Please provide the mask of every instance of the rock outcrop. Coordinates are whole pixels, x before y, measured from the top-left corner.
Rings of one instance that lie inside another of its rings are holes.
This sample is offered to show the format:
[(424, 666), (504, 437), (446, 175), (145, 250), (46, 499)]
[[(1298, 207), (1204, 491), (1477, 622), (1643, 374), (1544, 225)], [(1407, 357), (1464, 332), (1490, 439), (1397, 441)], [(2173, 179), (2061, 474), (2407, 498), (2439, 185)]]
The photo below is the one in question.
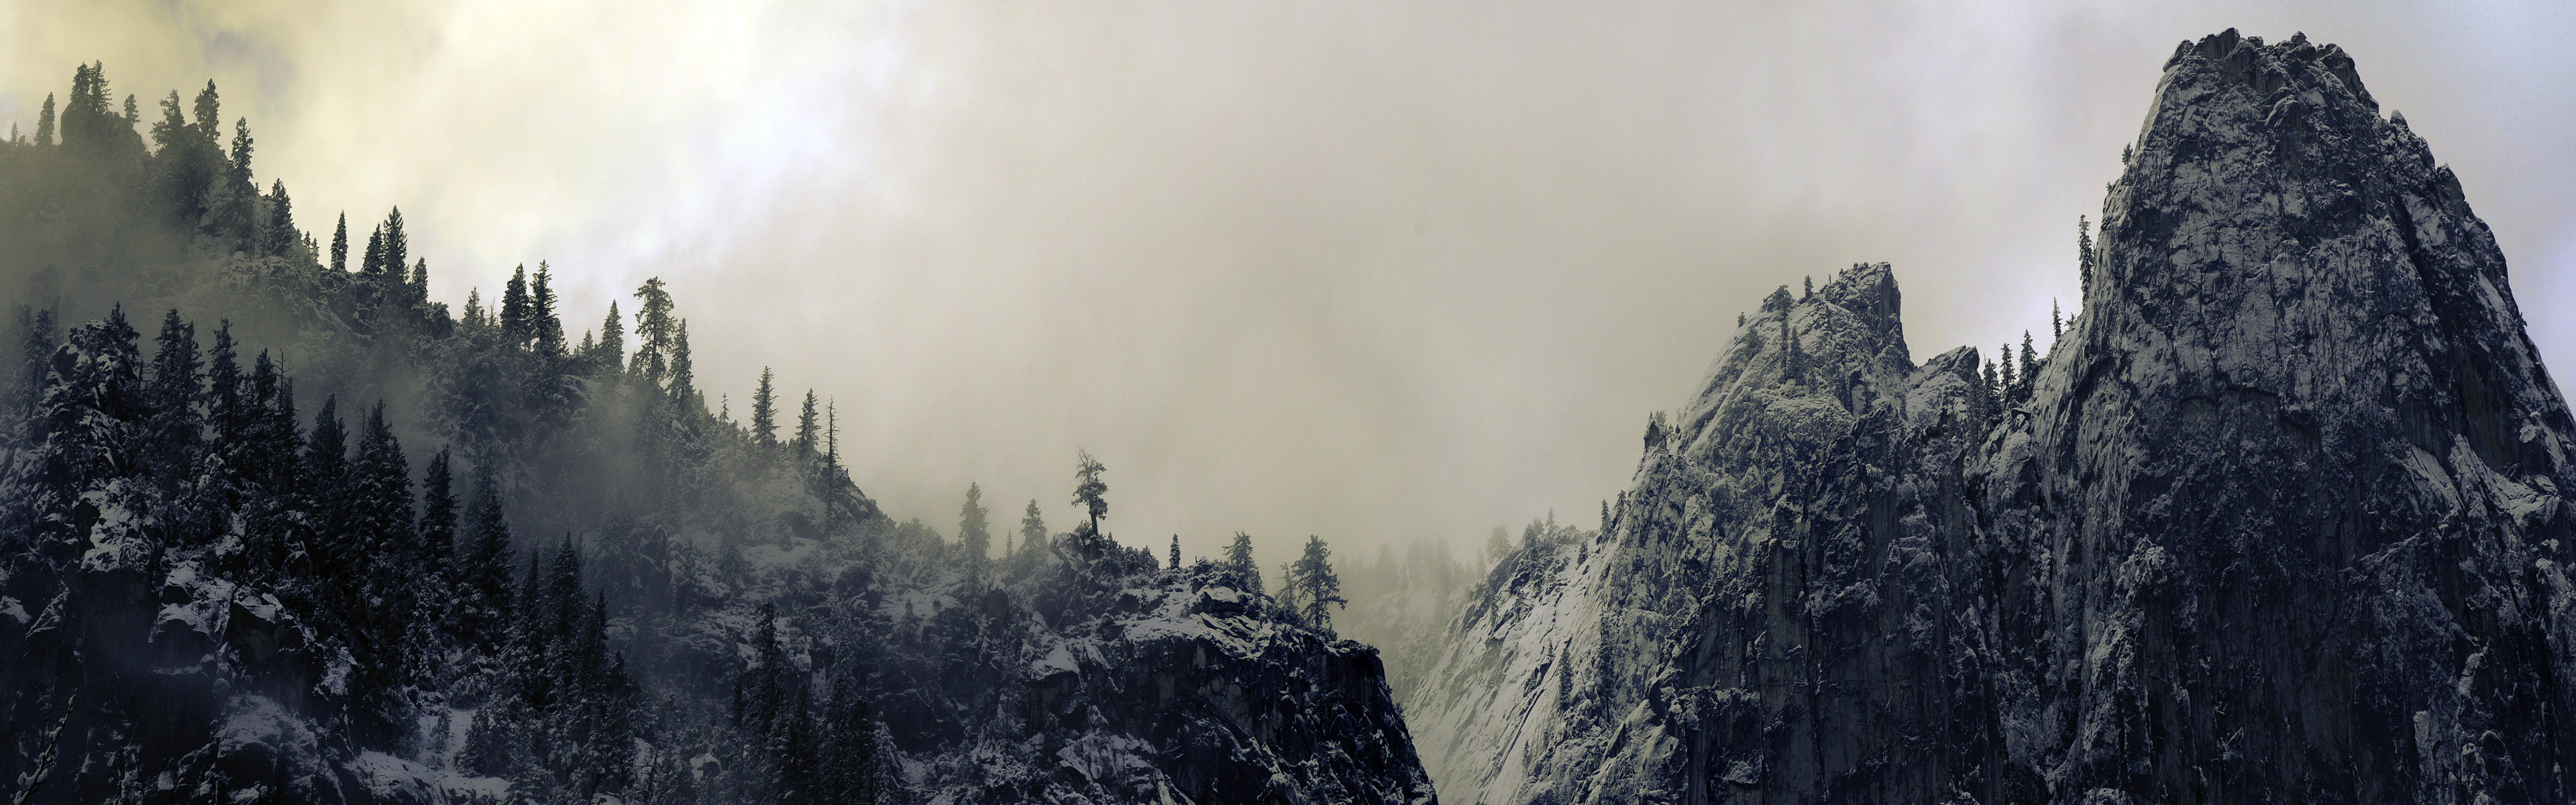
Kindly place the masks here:
[(1268, 597), (1237, 591), (1217, 574), (1174, 571), (1130, 578), (1136, 585), (1069, 597), (1038, 620), (1010, 623), (1026, 614), (1001, 614), (969, 598), (940, 608), (974, 614), (931, 619), (918, 631), (905, 631), (872, 660), (903, 693), (890, 703), (895, 745), (920, 773), (914, 787), (921, 796), (959, 803), (1010, 802), (1378, 803), (1432, 805), (1436, 800), (1390, 692), (1376, 650), (1293, 624)]
[(2086, 261), (2085, 305), (2024, 389), (1992, 389), (1973, 350), (1951, 351), (1917, 368), (1907, 357), (1888, 269), (1859, 265), (1802, 301), (1778, 292), (1745, 325), (1682, 416), (1650, 422), (1638, 475), (1596, 542), (1506, 561), (1459, 622), (1435, 687), (1410, 713), (1431, 771), (1453, 802), (2568, 802), (2576, 750), (2576, 593), (2565, 572), (2576, 518), (2562, 502), (2576, 424), (2525, 334), (2495, 241), (2401, 116), (2383, 118), (2345, 53), (2296, 38), (2273, 45), (2229, 31), (2178, 48), (2104, 208), (2102, 239)]

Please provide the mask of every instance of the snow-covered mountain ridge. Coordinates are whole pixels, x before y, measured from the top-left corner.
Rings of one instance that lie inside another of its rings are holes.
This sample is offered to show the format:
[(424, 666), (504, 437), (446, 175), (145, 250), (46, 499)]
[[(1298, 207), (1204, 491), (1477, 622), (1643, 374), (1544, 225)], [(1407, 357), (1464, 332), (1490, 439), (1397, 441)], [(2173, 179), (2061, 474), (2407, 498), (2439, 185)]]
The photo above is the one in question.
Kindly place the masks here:
[(1999, 384), (1965, 348), (1914, 366), (1906, 353), (1891, 269), (1857, 265), (1802, 299), (1780, 291), (1749, 316), (1681, 415), (1650, 421), (1636, 478), (1591, 543), (1533, 547), (1499, 567), (1454, 626), (1448, 655), (1408, 713), (1429, 768), (1451, 802), (2569, 802), (2576, 749), (2576, 593), (2566, 574), (2576, 517), (2562, 502), (2576, 424), (2525, 335), (2494, 239), (2401, 116), (2383, 116), (2342, 50), (2297, 38), (2270, 44), (2229, 31), (2178, 47), (2103, 209), (2101, 238), (2082, 259), (2084, 304), (2044, 361)]

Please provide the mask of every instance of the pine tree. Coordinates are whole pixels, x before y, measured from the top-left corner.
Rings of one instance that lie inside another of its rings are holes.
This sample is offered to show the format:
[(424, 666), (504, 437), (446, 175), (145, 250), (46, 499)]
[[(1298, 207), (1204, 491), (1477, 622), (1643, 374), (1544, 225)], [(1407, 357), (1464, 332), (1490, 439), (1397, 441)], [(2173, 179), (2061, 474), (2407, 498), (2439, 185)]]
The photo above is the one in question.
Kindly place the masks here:
[(156, 341), (156, 349), (145, 397), (153, 412), (150, 428), (150, 448), (145, 455), (160, 479), (165, 496), (174, 497), (179, 494), (178, 486), (193, 474), (200, 434), (195, 404), (200, 395), (199, 354), (193, 326), (184, 321), (175, 308), (168, 311)]
[(2093, 272), (2095, 266), (2094, 243), (2088, 222), (2084, 216), (2079, 216), (2079, 275), (2082, 287), (2089, 289), (2091, 285)]
[[(220, 172), (220, 153), (209, 130), (188, 121), (177, 92), (171, 91), (160, 103), (162, 118), (151, 127), (151, 136), (157, 149), (151, 160), (157, 194), (166, 204), (173, 223), (192, 231), (204, 220), (213, 187)], [(199, 112), (204, 113), (207, 97), (200, 95)]]
[(382, 234), (381, 270), (384, 274), (378, 278), (393, 284), (403, 283), (407, 278), (402, 274), (408, 262), (408, 240), (405, 230), (403, 218), (397, 206), (390, 210), (387, 218), (380, 227)]
[(1108, 487), (1102, 479), (1105, 467), (1085, 450), (1079, 451), (1076, 475), (1077, 485), (1071, 502), (1085, 511), (1089, 519), (1083, 527), (1082, 536), (1092, 540), (1102, 539), (1098, 521), (1107, 515), (1108, 507), (1105, 498)]
[(349, 242), (346, 214), (342, 212), (338, 218), (330, 249), (330, 268), (335, 273), (346, 273)]
[(514, 272), (506, 283), (500, 310), (500, 322), (504, 338), (514, 346), (525, 347), (532, 340), (534, 328), (531, 319), (531, 307), (526, 273), (523, 264), (514, 268)]
[(248, 424), (242, 396), (244, 378), (240, 368), (235, 344), (231, 335), (229, 319), (219, 320), (208, 356), (203, 407), (210, 422), (214, 442), (228, 446), (242, 438)]
[(54, 94), (48, 93), (41, 106), (37, 126), (36, 145), (54, 145), (54, 134), (56, 126), (56, 103)]
[(359, 666), (351, 688), (366, 691), (360, 697), (377, 702), (372, 716), (385, 720), (375, 726), (386, 729), (402, 723), (390, 710), (398, 687), (413, 679), (417, 669), (410, 667), (405, 639), (418, 605), (412, 558), (419, 555), (409, 465), (378, 402), (366, 416), (354, 466), (349, 528), (343, 531), (334, 559), (341, 566), (335, 576), (354, 585), (341, 600), (348, 608), (341, 617), (355, 617), (356, 634), (352, 635)]
[(219, 136), (220, 101), (216, 85), (213, 81), (209, 80), (204, 89), (195, 96), (192, 107), (196, 120), (194, 127), (195, 132), (200, 141), (210, 146), (216, 142)]
[(612, 301), (601, 328), (598, 349), (600, 363), (605, 369), (616, 370), (623, 367), (625, 358), (625, 331), (616, 302)]
[(347, 480), (346, 465), (347, 446), (345, 426), (336, 413), (336, 395), (328, 395), (316, 413), (312, 428), (307, 434), (304, 454), (298, 472), (310, 482), (302, 486), (307, 509), (318, 514), (317, 519), (326, 522), (341, 512), (341, 487)]
[(293, 217), (291, 200), (280, 179), (273, 182), (268, 198), (269, 218), (267, 224), (265, 249), (268, 254), (281, 256), (290, 254), (300, 245), (302, 235)]
[[(12, 549), (64, 560), (79, 557), (83, 563), (146, 560), (159, 555), (158, 546), (146, 541), (94, 540), (116, 533), (117, 525), (85, 526), (81, 512), (111, 506), (138, 507), (123, 479), (132, 478), (142, 468), (134, 449), (143, 436), (149, 413), (136, 334), (116, 307), (106, 319), (72, 329), (62, 347), (48, 355), (49, 370), (25, 438), (32, 450), (12, 457), (22, 468), (9, 507), (27, 530), (9, 535)], [(18, 589), (34, 591), (26, 580), (11, 579)], [(90, 613), (74, 611), (71, 616), (85, 619)]]
[(379, 226), (371, 231), (363, 251), (359, 274), (372, 282), (386, 270), (385, 263), (384, 234), (383, 227)]
[(2024, 332), (2019, 354), (2018, 377), (2019, 385), (2016, 391), (2016, 402), (2027, 402), (2032, 397), (2039, 368), (2039, 356), (2033, 345), (2033, 339), (2029, 330)]
[(881, 786), (878, 753), (880, 727), (866, 701), (848, 674), (833, 686), (833, 692), (825, 707), (820, 732), (820, 784), (815, 801), (842, 803), (878, 803)]
[(981, 503), (982, 494), (979, 483), (971, 483), (960, 511), (959, 535), (960, 545), (971, 566), (981, 567), (988, 557), (990, 540), (987, 516), (989, 511)]
[(1043, 520), (1041, 511), (1036, 500), (1032, 498), (1026, 506), (1020, 532), (1022, 537), (1021, 550), (1028, 554), (1034, 554), (1046, 546), (1049, 536), (1049, 531)]
[(817, 450), (818, 424), (817, 396), (813, 390), (809, 389), (804, 399), (798, 421), (794, 445), (799, 454), (810, 456)]
[(476, 465), (473, 489), (462, 533), (463, 543), (457, 546), (458, 636), (463, 644), (488, 651), (498, 648), (513, 598), (511, 536), (492, 468), (488, 462)]
[(2000, 372), (1996, 392), (2008, 410), (2018, 404), (2015, 394), (2020, 384), (2013, 351), (2010, 343), (1999, 346), (1999, 353), (1996, 363)]
[(543, 597), (536, 612), (541, 612), (549, 637), (556, 643), (570, 642), (580, 625), (584, 604), (581, 579), (583, 560), (572, 536), (568, 533), (559, 546), (556, 556), (549, 565)]
[(541, 259), (540, 267), (527, 288), (527, 322), (532, 331), (536, 349), (542, 355), (557, 357), (564, 355), (563, 328), (557, 314), (557, 300), (550, 286), (551, 280), (550, 265)]
[(1178, 536), (1173, 534), (1169, 550), (1169, 569), (1175, 571), (1180, 570), (1181, 560), (1181, 551)]
[(692, 413), (698, 412), (703, 406), (698, 400), (693, 384), (693, 363), (691, 358), (686, 320), (679, 320), (674, 328), (670, 350), (670, 366), (668, 392), (673, 401)]
[(1246, 592), (1259, 594), (1264, 592), (1264, 582), (1254, 557), (1251, 539), (1246, 532), (1237, 532), (1224, 551), (1222, 565), (1234, 586)]
[(2051, 320), (2052, 342), (2052, 350), (2054, 347), (2055, 341), (2063, 335), (2063, 319), (2057, 299), (2052, 298)]
[(248, 131), (246, 119), (237, 119), (229, 157), (222, 165), (212, 211), (215, 234), (232, 241), (242, 250), (256, 255), (264, 251), (266, 244), (259, 236), (262, 223), (258, 217), (260, 194), (252, 179), (253, 139)]
[(450, 450), (442, 449), (427, 463), (421, 498), (421, 514), (415, 543), (409, 559), (423, 575), (424, 580), (433, 584), (435, 594), (428, 599), (444, 608), (452, 600), (458, 574), (455, 560), (459, 511), (458, 501), (454, 493)]
[(836, 403), (827, 402), (826, 407), (825, 443), (824, 466), (830, 471), (837, 472), (841, 466), (837, 446), (837, 408)]
[(673, 315), (673, 302), (662, 281), (657, 277), (649, 278), (633, 295), (642, 302), (635, 316), (638, 345), (633, 358), (633, 371), (658, 387), (662, 385), (667, 371), (676, 321)]
[(777, 446), (773, 371), (764, 365), (756, 390), (751, 413), (751, 434), (754, 442), (763, 447), (773, 447)]
[(1330, 564), (1330, 550), (1320, 537), (1311, 535), (1302, 555), (1287, 571), (1287, 591), (1294, 602), (1299, 616), (1309, 627), (1330, 631), (1330, 605), (1347, 605), (1347, 600), (1339, 594), (1340, 582)]
[[(47, 380), (55, 347), (54, 316), (52, 309), (36, 309), (21, 305), (19, 312), (19, 327), (21, 354), (19, 365), (14, 373), (16, 398), (11, 401), (14, 409), (22, 415), (18, 419), (32, 428), (46, 391)], [(28, 434), (24, 440), (33, 441), (33, 434)]]

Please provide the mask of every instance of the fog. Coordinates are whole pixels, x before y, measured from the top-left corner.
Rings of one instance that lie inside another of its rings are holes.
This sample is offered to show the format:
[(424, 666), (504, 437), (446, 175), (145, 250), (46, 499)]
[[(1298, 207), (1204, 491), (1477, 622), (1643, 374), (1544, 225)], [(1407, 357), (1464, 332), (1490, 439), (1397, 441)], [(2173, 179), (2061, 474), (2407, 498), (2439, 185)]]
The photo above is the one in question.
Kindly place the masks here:
[(2095, 212), (2174, 43), (2232, 26), (2274, 40), (2298, 31), (2353, 52), (2366, 85), (2451, 164), (2512, 262), (2515, 290), (2557, 377), (2576, 371), (2576, 324), (2561, 315), (2576, 286), (2576, 6), (2532, 4), (1957, 3), (1715, 4), (820, 4), (800, 2), (55, 2), (0, 0), (0, 121), (32, 131), (38, 105), (88, 59), (144, 104), (212, 81), (258, 139), (257, 172), (288, 184), (302, 224), (327, 241), (332, 213), (346, 209), (361, 231), (398, 203), (442, 300), (497, 286), (517, 263), (552, 262), (570, 326), (586, 327), (647, 276), (666, 278), (688, 320), (702, 388), (728, 395), (737, 420), (763, 364), (833, 400), (851, 476), (892, 514), (951, 530), (965, 485), (980, 481), (999, 518), (1035, 497), (1062, 529), (1077, 448), (1109, 465), (1112, 533), (1154, 547), (1176, 532), (1193, 554), (1247, 530), (1275, 557), (1310, 533), (1345, 549), (1418, 536), (1476, 542), (1493, 526), (1546, 515), (1587, 525), (1633, 470), (1647, 413), (1681, 406), (1735, 320), (1771, 288), (1866, 260), (1895, 264), (1915, 357), (2045, 335), (2052, 299), (2075, 308), (2074, 221)]

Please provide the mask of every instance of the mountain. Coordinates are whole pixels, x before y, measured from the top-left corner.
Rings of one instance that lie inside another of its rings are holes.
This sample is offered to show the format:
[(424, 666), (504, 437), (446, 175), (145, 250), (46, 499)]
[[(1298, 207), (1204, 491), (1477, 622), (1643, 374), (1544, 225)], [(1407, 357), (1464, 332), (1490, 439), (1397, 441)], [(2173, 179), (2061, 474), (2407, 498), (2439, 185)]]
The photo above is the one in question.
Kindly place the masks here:
[(1472, 596), (1428, 689), (1407, 702), (1428, 766), (1452, 802), (2565, 802), (2576, 796), (2575, 592), (2567, 575), (2576, 517), (2563, 503), (2576, 424), (2525, 333), (2494, 238), (2401, 115), (2383, 115), (2339, 47), (2242, 37), (2232, 30), (2178, 47), (2079, 263), (2085, 302), (2045, 357), (1952, 350), (1917, 366), (1909, 359), (1890, 267), (1858, 265), (1802, 298), (1781, 289), (1745, 320), (1681, 415), (1650, 419), (1636, 476), (1598, 537), (1575, 545), (1531, 545), (1503, 563)]
[(955, 539), (884, 513), (849, 477), (828, 399), (783, 412), (765, 369), (750, 423), (709, 407), (695, 377), (754, 369), (693, 363), (680, 300), (652, 279), (575, 343), (563, 323), (546, 263), (456, 307), (429, 297), (429, 262), (411, 253), (399, 209), (352, 241), (344, 215), (327, 242), (301, 230), (284, 183), (255, 184), (248, 124), (237, 119), (226, 148), (213, 84), (187, 105), (171, 92), (146, 142), (140, 103), (114, 104), (101, 65), (81, 65), (60, 114), (49, 99), (35, 137), (0, 142), (0, 296), (17, 305), (0, 384), (0, 795), (28, 803), (807, 803), (1435, 802), (1373, 649), (1335, 637), (1259, 591), (1257, 567), (1157, 558), (1097, 527), (1109, 510), (1105, 468), (1085, 457), (1067, 483), (1092, 519), (1067, 533), (1046, 528), (1035, 504), (996, 559), (973, 486)]

